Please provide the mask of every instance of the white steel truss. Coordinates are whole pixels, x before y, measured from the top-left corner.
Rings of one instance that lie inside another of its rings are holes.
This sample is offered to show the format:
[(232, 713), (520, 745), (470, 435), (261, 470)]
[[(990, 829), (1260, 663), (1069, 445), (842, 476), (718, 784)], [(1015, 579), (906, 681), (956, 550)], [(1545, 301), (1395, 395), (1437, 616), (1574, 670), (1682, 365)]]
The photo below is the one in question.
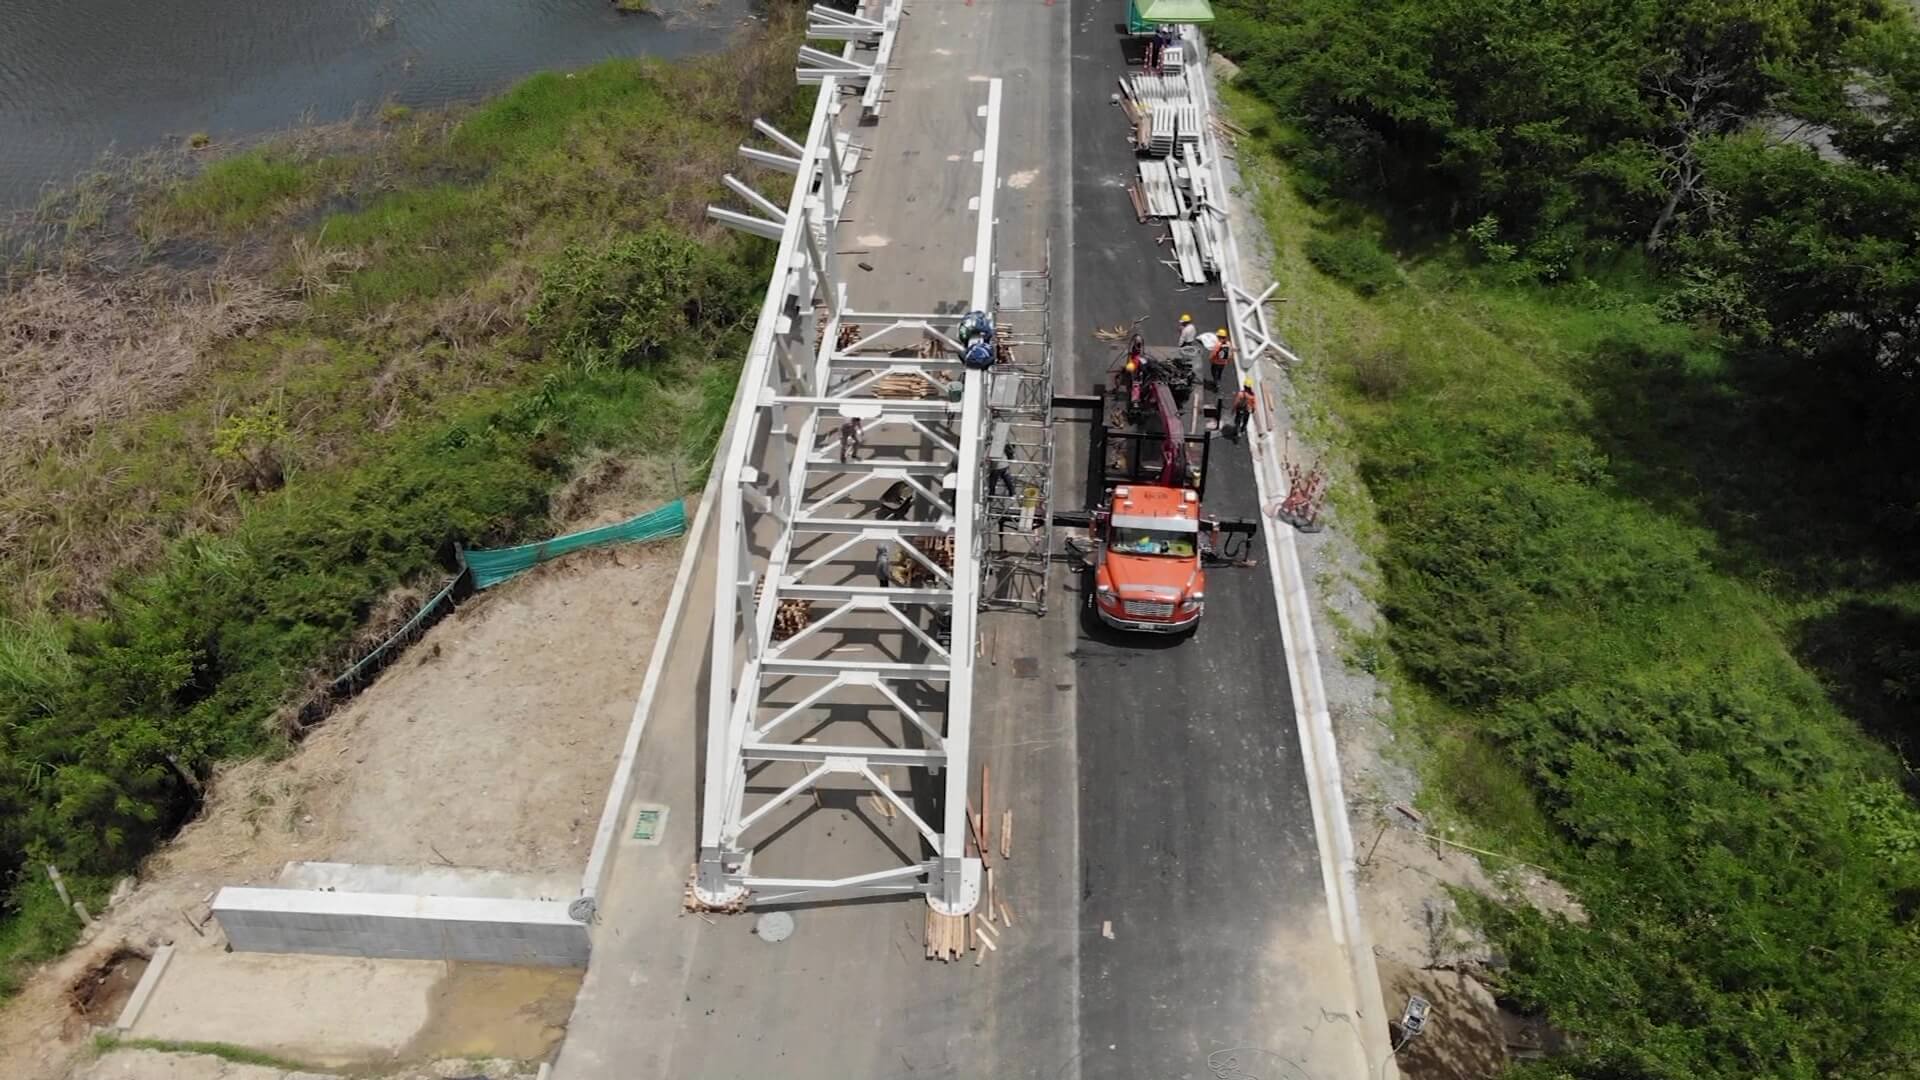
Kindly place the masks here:
[[(719, 461), (718, 521), (704, 797), (693, 897), (713, 907), (922, 892), (937, 912), (964, 915), (979, 899), (980, 861), (967, 853), (966, 798), (982, 522), (978, 507), (990, 374), (961, 368), (952, 312), (907, 314), (850, 310), (832, 247), (849, 171), (860, 152), (835, 133), (837, 77), (829, 72), (805, 143), (775, 138), (798, 176), (787, 208), (779, 213), (730, 184), (759, 214), (710, 213), (759, 234), (779, 224), (779, 258), (743, 372), (744, 408)], [(851, 778), (911, 827), (925, 847), (890, 867), (820, 877), (756, 876), (754, 857), (778, 838), (772, 825), (831, 777)], [(1001, 81), (988, 83), (969, 311), (990, 308)], [(909, 797), (895, 789), (894, 770), (907, 773)]]
[[(845, 41), (850, 45), (841, 56), (804, 46), (800, 49), (801, 64), (795, 71), (802, 84), (819, 83), (830, 76), (845, 85), (861, 87), (862, 115), (867, 118), (878, 117), (886, 76), (904, 7), (904, 0), (888, 0), (880, 16), (873, 18), (819, 4), (809, 7), (807, 35), (808, 39)], [(856, 44), (873, 48), (874, 56), (870, 63), (861, 63), (852, 59), (852, 47)]]

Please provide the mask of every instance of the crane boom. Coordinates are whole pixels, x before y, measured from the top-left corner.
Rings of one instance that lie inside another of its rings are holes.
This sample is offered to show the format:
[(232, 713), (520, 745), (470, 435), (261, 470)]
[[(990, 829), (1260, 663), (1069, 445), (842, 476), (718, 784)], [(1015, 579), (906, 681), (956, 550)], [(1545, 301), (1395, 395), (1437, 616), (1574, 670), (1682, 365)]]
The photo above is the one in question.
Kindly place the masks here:
[(1189, 461), (1187, 456), (1184, 429), (1179, 409), (1170, 388), (1164, 380), (1155, 380), (1152, 385), (1153, 397), (1158, 412), (1161, 430), (1162, 469), (1157, 482), (1162, 486), (1179, 487), (1188, 486)]

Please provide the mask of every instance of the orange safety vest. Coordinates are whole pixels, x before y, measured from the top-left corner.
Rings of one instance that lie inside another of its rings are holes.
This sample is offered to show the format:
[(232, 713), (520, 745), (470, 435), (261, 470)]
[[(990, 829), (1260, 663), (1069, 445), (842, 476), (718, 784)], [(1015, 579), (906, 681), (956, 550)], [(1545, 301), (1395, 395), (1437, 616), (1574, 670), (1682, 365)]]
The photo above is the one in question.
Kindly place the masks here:
[(1216, 339), (1216, 343), (1208, 356), (1213, 367), (1225, 367), (1230, 360), (1231, 346), (1230, 342)]

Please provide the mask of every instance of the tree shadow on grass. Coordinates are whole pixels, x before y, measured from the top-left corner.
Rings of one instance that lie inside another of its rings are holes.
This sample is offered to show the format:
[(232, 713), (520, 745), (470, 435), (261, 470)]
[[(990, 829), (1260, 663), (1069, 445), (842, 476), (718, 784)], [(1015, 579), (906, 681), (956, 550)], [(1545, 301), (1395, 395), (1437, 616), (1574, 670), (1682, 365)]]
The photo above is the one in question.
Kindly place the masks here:
[[(1909, 761), (1920, 760), (1920, 612), (1890, 596), (1920, 579), (1920, 483), (1912, 464), (1920, 458), (1920, 413), (1911, 390), (1839, 365), (1753, 355), (1733, 356), (1720, 368), (1632, 342), (1612, 342), (1595, 352), (1585, 373), (1594, 438), (1610, 459), (1610, 470), (1618, 484), (1659, 511), (1711, 531), (1721, 569), (1789, 602), (1813, 603), (1821, 611), (1796, 625), (1790, 644), (1799, 660), (1821, 679), (1835, 705), (1870, 735)], [(1920, 775), (1911, 775), (1908, 790), (1920, 799)]]
[(1721, 568), (1773, 592), (1802, 596), (1884, 588), (1920, 577), (1920, 485), (1910, 465), (1920, 453), (1920, 414), (1875, 379), (1838, 375), (1839, 367), (1752, 354), (1732, 356), (1720, 367), (1631, 341), (1615, 340), (1596, 350), (1587, 367), (1585, 385), (1592, 408), (1593, 438), (1609, 456), (1612, 475), (1626, 490), (1668, 514), (1709, 529), (1718, 537)]
[(1824, 682), (1832, 699), (1868, 733), (1898, 752), (1909, 767), (1905, 783), (1909, 794), (1920, 798), (1920, 774), (1911, 770), (1911, 763), (1920, 759), (1920, 611), (1889, 603), (1849, 600), (1826, 614), (1802, 622), (1797, 628), (1796, 651)]

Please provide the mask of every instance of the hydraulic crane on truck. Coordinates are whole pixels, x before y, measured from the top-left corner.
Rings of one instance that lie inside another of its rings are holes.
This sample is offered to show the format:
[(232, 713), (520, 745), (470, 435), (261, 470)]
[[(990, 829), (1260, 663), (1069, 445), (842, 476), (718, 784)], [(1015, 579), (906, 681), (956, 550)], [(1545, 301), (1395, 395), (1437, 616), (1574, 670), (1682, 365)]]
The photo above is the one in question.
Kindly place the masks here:
[(1089, 507), (1085, 512), (1055, 514), (1055, 524), (1087, 528), (1087, 545), (1077, 549), (1092, 577), (1087, 603), (1101, 621), (1118, 629), (1165, 633), (1191, 632), (1204, 612), (1207, 565), (1251, 565), (1246, 555), (1258, 527), (1256, 522), (1207, 517), (1202, 507), (1212, 444), (1204, 420), (1218, 418), (1217, 404), (1197, 410), (1200, 430), (1189, 434), (1185, 415), (1192, 402), (1194, 377), (1191, 364), (1152, 355), (1137, 340), (1113, 366), (1107, 384), (1090, 397), (1055, 396), (1054, 407), (1089, 411), (1092, 415), (1088, 477)]

